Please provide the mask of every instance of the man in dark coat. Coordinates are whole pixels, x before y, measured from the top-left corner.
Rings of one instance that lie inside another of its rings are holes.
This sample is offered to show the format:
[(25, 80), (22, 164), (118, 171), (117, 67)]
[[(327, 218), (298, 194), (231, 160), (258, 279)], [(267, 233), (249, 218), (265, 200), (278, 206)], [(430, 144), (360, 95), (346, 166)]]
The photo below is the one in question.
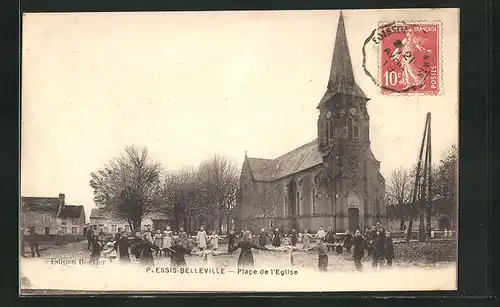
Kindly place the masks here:
[(264, 228), (261, 228), (261, 231), (259, 235), (259, 245), (261, 246), (265, 246), (267, 244), (267, 240), (268, 234), (266, 233)]
[(298, 239), (298, 235), (295, 229), (292, 229), (292, 231), (290, 235), (291, 240), (291, 244), (292, 246), (296, 246)]
[(386, 238), (384, 229), (380, 223), (377, 223), (373, 248), (373, 259), (372, 264), (373, 268), (382, 267), (385, 261), (385, 242)]
[(386, 235), (385, 242), (385, 256), (387, 261), (387, 265), (390, 267), (392, 267), (393, 260), (394, 256), (394, 246), (392, 237), (390, 232), (386, 232), (385, 235)]
[(121, 236), (118, 239), (115, 244), (115, 248), (117, 249), (118, 253), (119, 261), (123, 263), (129, 263), (130, 261), (129, 248), (129, 244), (127, 232), (123, 231)]
[(364, 238), (361, 234), (361, 230), (357, 229), (353, 238), (353, 243), (354, 247), (353, 252), (353, 256), (355, 267), (357, 271), (362, 271), (363, 267), (361, 261), (364, 256), (365, 242)]
[(30, 246), (31, 252), (32, 257), (39, 257), (41, 256), (39, 250), (38, 242), (36, 232), (35, 234), (34, 228), (32, 228), (29, 230), (28, 241)]
[(230, 229), (228, 235), (227, 234), (228, 242), (228, 250), (232, 249), (232, 248), (234, 245), (236, 239), (236, 235), (233, 229)]
[(87, 229), (86, 235), (88, 242), (88, 250), (90, 250), (92, 242), (94, 235), (94, 233), (92, 227), (89, 227), (88, 231)]
[(272, 244), (274, 247), (278, 247), (281, 246), (281, 239), (279, 231), (279, 228), (275, 228), (274, 233), (273, 231)]
[(348, 230), (347, 229), (343, 245), (347, 252), (351, 252), (352, 243), (353, 241), (353, 237), (350, 231)]

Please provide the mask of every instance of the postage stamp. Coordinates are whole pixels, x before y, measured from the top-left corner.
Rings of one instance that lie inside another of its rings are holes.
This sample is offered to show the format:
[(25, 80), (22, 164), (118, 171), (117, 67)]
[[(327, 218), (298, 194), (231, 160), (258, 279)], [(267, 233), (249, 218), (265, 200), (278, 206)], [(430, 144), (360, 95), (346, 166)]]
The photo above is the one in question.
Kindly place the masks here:
[(395, 22), (393, 23), (385, 23), (380, 26), (377, 34), (373, 37), (373, 41), (380, 45), (380, 86), (382, 94), (404, 93), (409, 92), (431, 94), (439, 94), (441, 87), (440, 39), (441, 27), (439, 22), (428, 23), (422, 22)]

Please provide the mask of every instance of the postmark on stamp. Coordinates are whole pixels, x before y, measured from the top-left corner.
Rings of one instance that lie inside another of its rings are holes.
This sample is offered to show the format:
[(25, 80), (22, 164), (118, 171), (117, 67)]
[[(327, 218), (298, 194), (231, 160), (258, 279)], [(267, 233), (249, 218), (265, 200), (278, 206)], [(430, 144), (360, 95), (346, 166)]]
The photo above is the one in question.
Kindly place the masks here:
[(365, 42), (365, 48), (368, 43), (377, 44), (379, 67), (378, 76), (375, 77), (365, 69), (365, 71), (380, 88), (382, 94), (389, 95), (397, 93), (408, 93), (438, 95), (442, 89), (441, 78), (440, 47), (441, 24), (437, 22), (401, 22), (381, 23)]

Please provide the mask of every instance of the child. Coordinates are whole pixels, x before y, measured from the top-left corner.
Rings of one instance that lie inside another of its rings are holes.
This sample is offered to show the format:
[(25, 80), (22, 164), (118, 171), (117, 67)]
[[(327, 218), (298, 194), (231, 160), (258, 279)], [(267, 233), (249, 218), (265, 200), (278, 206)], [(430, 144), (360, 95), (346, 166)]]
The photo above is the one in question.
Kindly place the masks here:
[(117, 250), (116, 241), (107, 240), (109, 241), (104, 245), (103, 249), (103, 253), (106, 255), (110, 262), (111, 264), (113, 260), (117, 258)]
[(302, 237), (303, 249), (307, 249), (310, 248), (310, 241), (311, 235), (309, 234), (307, 229), (305, 229), (303, 235), (302, 233)]
[(346, 231), (346, 236), (344, 240), (344, 244), (343, 244), (346, 251), (350, 253), (351, 252), (352, 242), (353, 238), (349, 230)]
[(328, 245), (327, 245), (325, 237), (322, 237), (322, 238), (318, 240), (318, 244), (315, 246), (308, 249), (309, 250), (314, 250), (312, 249), (318, 250), (318, 267), (320, 272), (325, 272), (327, 271), (328, 263), (328, 254), (327, 256), (328, 250)]
[(168, 248), (170, 248), (172, 244), (172, 231), (170, 231), (170, 227), (167, 227), (167, 230), (164, 231), (162, 246), (162, 251), (161, 249), (160, 255), (161, 257), (161, 252), (164, 252), (165, 256), (169, 253)]
[(292, 231), (290, 235), (291, 239), (291, 244), (292, 246), (296, 246), (298, 238), (298, 236), (295, 229), (292, 229)]
[(218, 250), (219, 238), (218, 234), (216, 230), (214, 230), (209, 238), (210, 245), (213, 250), (216, 251)]
[(392, 237), (390, 232), (387, 231), (385, 234), (386, 235), (385, 242), (385, 255), (387, 262), (387, 266), (392, 267), (392, 264), (394, 256), (394, 246)]
[(173, 267), (185, 267), (186, 263), (184, 255), (189, 253), (187, 249), (183, 244), (182, 246), (182, 239), (178, 238), (175, 238), (171, 247), (168, 247), (169, 253), (171, 258), (171, 262), (170, 266)]
[[(228, 250), (231, 250), (234, 245), (236, 239), (236, 235), (233, 229), (231, 229), (227, 237), (228, 241)], [(230, 252), (229, 254), (231, 254)]]
[(362, 271), (363, 269), (361, 261), (364, 256), (365, 242), (364, 238), (361, 234), (361, 230), (357, 229), (354, 236), (353, 241), (354, 248), (353, 252), (353, 256), (355, 267), (357, 271)]
[(158, 257), (158, 253), (163, 249), (163, 236), (159, 228), (154, 236), (154, 245), (157, 247), (156, 252), (156, 257)]
[(259, 245), (261, 246), (265, 246), (267, 243), (267, 238), (268, 234), (266, 233), (264, 228), (261, 228), (261, 231), (259, 235)]

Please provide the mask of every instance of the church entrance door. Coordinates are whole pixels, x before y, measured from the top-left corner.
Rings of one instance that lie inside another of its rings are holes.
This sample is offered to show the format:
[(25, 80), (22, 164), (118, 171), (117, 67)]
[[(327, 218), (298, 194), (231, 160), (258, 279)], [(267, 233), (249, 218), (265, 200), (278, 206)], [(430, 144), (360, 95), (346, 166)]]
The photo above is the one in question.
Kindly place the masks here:
[(350, 208), (348, 209), (349, 223), (349, 229), (352, 233), (353, 232), (358, 228), (359, 228), (359, 209), (357, 208)]

